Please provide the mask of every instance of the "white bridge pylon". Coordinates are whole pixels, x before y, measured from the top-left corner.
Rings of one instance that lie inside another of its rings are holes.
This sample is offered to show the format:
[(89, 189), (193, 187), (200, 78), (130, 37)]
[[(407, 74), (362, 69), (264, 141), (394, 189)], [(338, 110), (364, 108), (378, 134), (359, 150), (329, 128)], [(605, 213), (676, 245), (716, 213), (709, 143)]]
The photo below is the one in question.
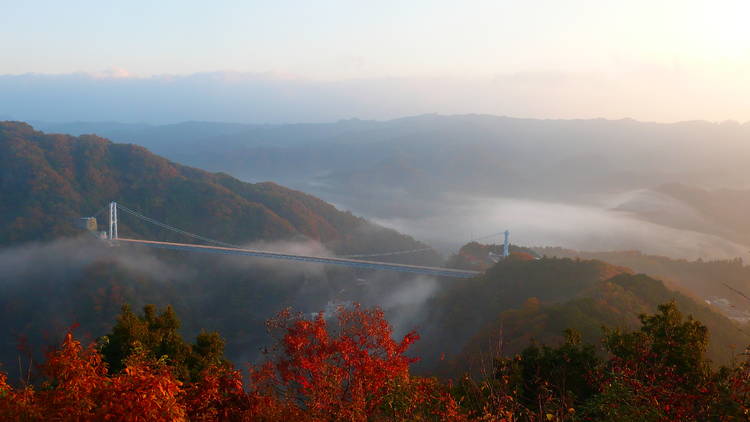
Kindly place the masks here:
[(108, 240), (114, 240), (118, 239), (118, 233), (117, 210), (117, 206), (116, 202), (110, 202), (109, 207), (109, 223)]
[[(345, 257), (330, 257), (292, 254), (243, 248), (243, 247), (222, 242), (188, 232), (155, 220), (112, 201), (109, 205), (109, 231), (107, 237), (112, 242), (156, 248), (195, 252), (214, 253), (229, 255), (251, 256), (265, 258), (319, 263), (343, 266), (422, 274), (443, 277), (460, 278), (472, 278), (480, 275), (481, 271), (448, 268), (411, 265), (356, 259)], [(219, 246), (213, 246), (123, 238), (118, 237), (118, 209), (143, 220), (164, 228), (205, 242), (212, 243)], [(422, 251), (426, 248), (412, 250), (359, 256), (363, 257), (392, 255)], [(507, 258), (509, 251), (509, 231), (504, 232), (505, 237), (503, 255)]]

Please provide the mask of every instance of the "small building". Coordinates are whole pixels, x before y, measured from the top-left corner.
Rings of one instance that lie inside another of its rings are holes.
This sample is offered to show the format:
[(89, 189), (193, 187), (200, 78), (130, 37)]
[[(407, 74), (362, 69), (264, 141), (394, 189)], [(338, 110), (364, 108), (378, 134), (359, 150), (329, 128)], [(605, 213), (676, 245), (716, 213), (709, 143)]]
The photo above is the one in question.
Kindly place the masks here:
[(96, 217), (84, 217), (76, 220), (76, 226), (81, 229), (91, 231), (96, 233), (98, 226)]

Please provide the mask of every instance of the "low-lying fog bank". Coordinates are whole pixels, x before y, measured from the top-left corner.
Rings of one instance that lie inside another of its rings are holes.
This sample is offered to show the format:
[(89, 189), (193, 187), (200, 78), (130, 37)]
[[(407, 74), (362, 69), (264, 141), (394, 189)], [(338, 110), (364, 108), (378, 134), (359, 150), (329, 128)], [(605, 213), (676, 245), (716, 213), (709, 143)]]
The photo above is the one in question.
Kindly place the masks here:
[[(639, 250), (645, 253), (688, 259), (750, 257), (747, 247), (717, 235), (674, 227), (677, 223), (684, 222), (711, 228), (711, 222), (706, 220), (694, 210), (677, 201), (646, 191), (639, 191), (626, 194), (602, 198), (596, 203), (583, 205), (525, 199), (468, 197), (454, 196), (451, 200), (423, 202), (423, 214), (409, 214), (384, 218), (377, 215), (366, 215), (372, 220), (425, 241), (444, 252), (451, 252), (473, 238), (485, 243), (501, 243), (504, 229), (511, 230), (511, 242), (522, 245), (561, 246), (582, 250), (602, 251), (613, 250)], [(658, 216), (654, 220), (662, 223), (643, 220), (643, 215)], [(497, 236), (485, 237), (494, 232)]]

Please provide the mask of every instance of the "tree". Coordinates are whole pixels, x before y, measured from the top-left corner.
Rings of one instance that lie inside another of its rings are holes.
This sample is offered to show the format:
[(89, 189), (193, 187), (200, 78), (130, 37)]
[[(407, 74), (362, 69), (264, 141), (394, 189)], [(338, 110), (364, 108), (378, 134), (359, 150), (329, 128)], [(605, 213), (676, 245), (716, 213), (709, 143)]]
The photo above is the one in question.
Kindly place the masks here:
[(668, 420), (695, 421), (710, 420), (716, 409), (716, 404), (720, 399), (717, 390), (716, 377), (710, 369), (705, 353), (708, 342), (708, 332), (705, 326), (689, 316), (685, 321), (673, 301), (659, 306), (656, 315), (640, 315), (642, 325), (639, 331), (625, 333), (618, 330), (608, 331), (603, 342), (612, 356), (599, 373), (598, 385), (599, 391), (587, 406), (588, 413), (595, 419), (631, 421), (664, 421)]
[(709, 363), (705, 356), (708, 343), (708, 329), (690, 315), (685, 322), (674, 301), (668, 303), (659, 305), (657, 314), (639, 316), (642, 325), (639, 331), (624, 333), (618, 330), (609, 331), (605, 338), (605, 344), (608, 350), (617, 358), (621, 360), (632, 360), (644, 357), (651, 365), (659, 365), (672, 368), (678, 374), (687, 378), (692, 382), (698, 382), (706, 377), (709, 371)]
[(155, 361), (163, 360), (171, 367), (177, 377), (182, 380), (195, 380), (205, 368), (214, 365), (220, 366), (228, 363), (223, 355), (224, 341), (217, 332), (203, 332), (199, 334), (194, 345), (185, 342), (179, 332), (180, 322), (171, 306), (167, 306), (162, 313), (158, 314), (155, 305), (144, 306), (144, 316), (138, 316), (131, 311), (128, 305), (124, 305), (110, 334), (100, 339), (100, 350), (111, 372), (118, 373), (124, 370), (126, 359), (135, 352), (142, 353), (144, 357)]
[(254, 395), (276, 397), (278, 403), (304, 410), (307, 417), (314, 420), (367, 420), (378, 417), (393, 420), (419, 419), (418, 415), (426, 413), (432, 417), (450, 414), (456, 409), (455, 402), (446, 394), (441, 394), (438, 382), (409, 376), (409, 364), (416, 360), (406, 356), (407, 349), (419, 336), (414, 332), (407, 333), (399, 342), (392, 339), (392, 330), (380, 308), (364, 310), (357, 304), (351, 309), (340, 307), (330, 322), (322, 313), (310, 320), (287, 309), (268, 322), (268, 329), (277, 340), (276, 345), (268, 351), (269, 361), (252, 369)]
[(591, 345), (582, 343), (580, 335), (577, 331), (569, 329), (565, 331), (565, 342), (556, 348), (545, 345), (532, 344), (521, 352), (520, 359), (505, 359), (498, 362), (497, 377), (510, 373), (514, 376), (516, 384), (515, 388), (522, 403), (533, 408), (538, 406), (538, 402), (544, 398), (554, 399), (557, 403), (559, 408), (564, 411), (588, 399), (596, 391), (591, 383), (592, 373), (602, 361), (597, 357), (595, 348)]
[(49, 353), (47, 363), (42, 367), (46, 380), (37, 391), (31, 386), (15, 391), (5, 383), (4, 373), (0, 378), (0, 419), (5, 420), (35, 421), (39, 420), (78, 421), (118, 420), (125, 421), (183, 421), (186, 413), (185, 408), (180, 402), (182, 383), (174, 378), (171, 370), (165, 364), (146, 359), (140, 354), (133, 354), (124, 362), (124, 370), (113, 376), (109, 374), (100, 354), (94, 345), (85, 348), (68, 332), (60, 348)]

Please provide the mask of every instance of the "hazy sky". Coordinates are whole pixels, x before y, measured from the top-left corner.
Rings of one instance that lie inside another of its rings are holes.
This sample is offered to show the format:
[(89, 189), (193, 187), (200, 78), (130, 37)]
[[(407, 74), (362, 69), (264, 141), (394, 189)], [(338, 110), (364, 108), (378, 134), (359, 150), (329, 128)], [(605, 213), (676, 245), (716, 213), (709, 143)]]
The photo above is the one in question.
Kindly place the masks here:
[[(496, 112), (534, 117), (632, 117), (649, 120), (676, 120), (696, 118), (750, 120), (750, 0), (511, 1), (445, 0), (311, 1), (116, 1), (0, 0), (0, 74), (43, 73), (47, 74), (88, 73), (97, 77), (145, 77), (219, 71), (248, 72), (274, 78), (333, 82), (389, 78), (456, 81), (457, 85), (517, 77), (521, 84), (531, 79), (554, 85), (546, 101), (567, 103), (551, 113), (522, 109)], [(571, 103), (569, 85), (597, 91)], [(638, 105), (678, 108), (674, 113), (638, 112)], [(604, 106), (613, 103), (629, 103), (612, 109)], [(492, 110), (484, 104), (471, 112)]]

